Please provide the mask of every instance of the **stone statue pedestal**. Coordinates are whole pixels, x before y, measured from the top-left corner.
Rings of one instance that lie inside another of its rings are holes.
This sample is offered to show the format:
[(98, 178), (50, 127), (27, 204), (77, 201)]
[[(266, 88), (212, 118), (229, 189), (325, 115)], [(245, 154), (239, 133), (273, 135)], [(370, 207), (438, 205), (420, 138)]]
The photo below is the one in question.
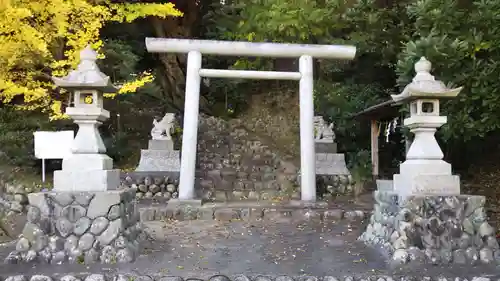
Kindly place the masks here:
[(141, 150), (141, 156), (138, 167), (137, 166), (136, 171), (147, 172), (180, 172), (180, 151), (173, 150), (173, 142), (170, 138), (170, 140), (150, 140), (148, 145), (148, 149)]
[(6, 259), (6, 263), (35, 262), (61, 264), (66, 262), (73, 263), (89, 263), (98, 262), (111, 264), (118, 262), (131, 262), (139, 255), (140, 243), (142, 236), (138, 212), (135, 202), (135, 188), (125, 190), (85, 192), (49, 192), (33, 193), (28, 195), (29, 202), (27, 218), (27, 222), (13, 252)]
[(331, 140), (324, 140), (320, 139), (315, 141), (316, 161), (316, 172), (318, 184), (325, 186), (327, 193), (336, 194), (343, 194), (352, 191), (352, 186), (353, 184), (351, 175), (346, 165), (345, 155), (341, 153), (337, 153), (337, 144)]

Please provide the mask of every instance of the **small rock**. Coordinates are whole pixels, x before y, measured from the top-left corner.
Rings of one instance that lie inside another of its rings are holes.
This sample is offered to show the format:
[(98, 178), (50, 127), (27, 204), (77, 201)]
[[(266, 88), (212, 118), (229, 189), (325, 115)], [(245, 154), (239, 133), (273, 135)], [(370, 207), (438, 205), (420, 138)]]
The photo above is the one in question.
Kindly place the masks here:
[(59, 251), (64, 250), (65, 241), (63, 239), (56, 236), (51, 236), (49, 239), (49, 244), (48, 246), (51, 252), (55, 252)]
[(31, 245), (30, 244), (29, 240), (23, 237), (19, 239), (16, 245), (16, 251), (21, 252), (25, 252), (29, 250)]
[(324, 212), (324, 220), (333, 220), (337, 221), (342, 220), (342, 219), (344, 215), (344, 211), (341, 209), (334, 209), (332, 210), (328, 210)]
[(20, 253), (16, 251), (12, 251), (14, 252), (9, 253), (5, 260), (5, 263), (10, 264), (16, 264), (23, 260)]
[(171, 193), (175, 192), (176, 190), (176, 189), (175, 185), (171, 184), (169, 184), (166, 186), (166, 190)]
[(134, 277), (125, 275), (123, 274), (118, 274), (113, 277), (113, 281), (129, 281), (130, 279), (134, 279), (135, 275)]
[(150, 186), (153, 182), (152, 183), (152, 178), (148, 176), (144, 178), (144, 183), (146, 186)]
[(27, 221), (28, 221), (35, 224), (38, 223), (41, 217), (41, 213), (39, 209), (33, 206), (28, 206), (27, 211)]
[(105, 276), (100, 274), (92, 274), (88, 276), (83, 280), (88, 281), (106, 281)]
[(404, 249), (398, 249), (394, 251), (393, 257), (392, 259), (399, 264), (403, 264), (407, 263), (409, 259), (409, 255), (407, 251)]
[(78, 244), (78, 248), (83, 251), (86, 251), (92, 248), (95, 239), (93, 235), (89, 233), (84, 233), (80, 238)]
[(32, 247), (31, 247), (34, 251), (38, 252), (40, 251), (48, 245), (48, 238), (46, 235), (40, 234), (41, 235), (36, 235), (34, 241), (32, 241)]
[[(330, 276), (325, 276), (321, 278), (321, 281), (339, 281), (336, 277)], [(280, 280), (283, 281), (289, 281), (287, 280)], [(294, 279), (290, 280), (290, 281), (294, 281), (292, 280)], [(379, 281), (378, 279), (377, 281)], [(383, 279), (382, 281), (384, 281)]]
[(162, 192), (158, 192), (154, 194), (155, 199), (156, 198), (163, 197), (163, 193)]
[[(233, 276), (232, 279), (234, 281), (250, 281), (252, 280), (248, 277), (244, 275), (240, 274), (240, 275)], [(274, 280), (277, 281), (294, 281), (293, 279), (291, 280), (281, 280), (277, 279), (281, 277), (278, 277)]]
[(178, 197), (178, 192), (173, 192), (171, 196), (172, 196), (173, 199), (177, 199)]
[(40, 260), (46, 263), (50, 263), (52, 258), (52, 254), (49, 248), (50, 247), (47, 247), (45, 248), (39, 252), (39, 256)]
[(48, 276), (40, 275), (33, 275), (30, 279), (30, 281), (52, 281), (52, 278)]
[(98, 240), (101, 245), (107, 245), (111, 243), (119, 234), (122, 230), (123, 224), (122, 219), (117, 219), (109, 223), (108, 227), (102, 232), (100, 236), (97, 237), (97, 242)]
[(347, 211), (344, 213), (344, 217), (349, 220), (355, 220), (360, 218), (359, 216), (358, 218), (358, 213), (355, 211)]
[(136, 192), (136, 199), (142, 199), (144, 197), (144, 193), (140, 192)]
[(63, 251), (59, 251), (54, 254), (51, 261), (52, 264), (61, 264), (66, 261), (66, 259), (67, 257), (65, 252)]
[(10, 276), (5, 279), (5, 281), (27, 281), (26, 277), (22, 275), (16, 275), (14, 276)]
[(68, 252), (69, 252), (74, 249), (78, 247), (78, 238), (74, 235), (70, 235), (64, 242), (64, 250)]
[(69, 263), (76, 263), (81, 262), (81, 261), (83, 258), (83, 253), (80, 249), (76, 248), (75, 248), (71, 250), (68, 255), (68, 259)]
[[(108, 245), (103, 248), (101, 253), (100, 260), (102, 263), (111, 264), (117, 263), (116, 262), (116, 251), (112, 246)], [(86, 281), (88, 280), (86, 279), (85, 279)]]
[(163, 195), (163, 197), (167, 199), (167, 200), (171, 198), (171, 193), (169, 192), (164, 192)]
[(159, 185), (153, 184), (149, 186), (149, 191), (153, 193), (154, 194), (160, 191), (160, 187), (158, 186)]
[[(268, 277), (264, 276), (257, 276), (252, 280), (255, 281), (272, 281), (272, 279)], [(222, 281), (226, 280), (222, 278), (219, 279), (213, 279), (215, 280)], [(306, 277), (303, 279), (305, 280), (308, 278)], [(212, 278), (209, 280), (212, 281)]]
[(33, 250), (29, 250), (24, 257), (24, 261), (30, 263), (28, 262), (32, 262), (36, 260), (38, 255), (36, 254), (38, 253)]
[(26, 204), (28, 201), (28, 199), (26, 195), (22, 194), (16, 194), (15, 193), (14, 198), (15, 201), (20, 203), (21, 204)]
[(112, 206), (111, 207), (109, 211), (108, 216), (107, 216), (109, 220), (114, 220), (120, 217), (121, 215), (121, 204), (117, 204)]
[(145, 193), (144, 197), (148, 199), (152, 198), (153, 197), (153, 193), (148, 191), (148, 192)]
[(75, 277), (71, 275), (66, 275), (62, 277), (61, 276), (60, 281), (81, 281), (80, 279)]
[(68, 219), (60, 217), (56, 222), (56, 229), (63, 238), (65, 238), (70, 234), (73, 232), (73, 225)]
[(143, 193), (144, 193), (148, 192), (148, 188), (147, 186), (143, 184), (139, 184), (138, 186), (138, 190)]
[(184, 281), (183, 278), (176, 276), (164, 276), (166, 277), (162, 277), (157, 280), (159, 281)]
[(479, 251), (479, 255), (480, 259), (483, 263), (490, 263), (494, 261), (493, 251), (489, 248), (488, 247), (484, 247)]
[(479, 230), (479, 235), (482, 237), (489, 236), (493, 235), (495, 231), (494, 230), (492, 226), (487, 222), (484, 222), (480, 225)]
[(225, 221), (236, 220), (234, 219), (239, 219), (240, 217), (239, 213), (234, 209), (230, 208), (219, 208), (221, 209), (216, 209), (214, 212), (214, 216), (215, 220)]
[(15, 211), (13, 212), (19, 213), (23, 212), (23, 208), (24, 208), (22, 204), (16, 201), (12, 201), (14, 202), (10, 202), (10, 210)]
[(73, 232), (77, 235), (80, 236), (86, 232), (90, 227), (91, 225), (91, 221), (89, 218), (85, 217), (81, 217), (75, 224)]
[(409, 241), (407, 237), (405, 236), (400, 236), (400, 237), (396, 239), (396, 240), (393, 244), (394, 249), (407, 249), (409, 246)]
[[(212, 281), (231, 281), (230, 278), (224, 275), (215, 275), (211, 277), (207, 280)], [(257, 277), (255, 278), (257, 278), (261, 277), (259, 276)]]
[(479, 259), (479, 257), (477, 249), (473, 247), (470, 247), (466, 249), (465, 254), (467, 259), (472, 262), (480, 260)]
[(103, 217), (97, 217), (93, 222), (91, 226), (90, 231), (92, 234), (97, 235), (101, 234), (107, 227), (109, 223), (109, 221), (107, 218)]
[(88, 264), (96, 262), (99, 260), (99, 253), (96, 249), (92, 248), (91, 249), (85, 252), (84, 256), (84, 260), (85, 264)]
[(120, 263), (128, 263), (133, 261), (134, 259), (133, 252), (128, 248), (121, 248), (123, 249), (119, 249), (116, 254), (116, 261)]
[(122, 249), (126, 247), (127, 243), (127, 241), (125, 237), (121, 235), (119, 236), (118, 236), (114, 242), (115, 247), (118, 249)]

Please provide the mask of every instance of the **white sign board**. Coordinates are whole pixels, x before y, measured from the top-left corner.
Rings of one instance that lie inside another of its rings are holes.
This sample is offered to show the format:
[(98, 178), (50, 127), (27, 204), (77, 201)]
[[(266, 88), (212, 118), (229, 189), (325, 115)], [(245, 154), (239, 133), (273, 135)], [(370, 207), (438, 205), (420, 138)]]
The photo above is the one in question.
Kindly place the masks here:
[(74, 131), (59, 131), (55, 132), (51, 131), (38, 131), (34, 133), (34, 149), (35, 157), (39, 159), (63, 159), (72, 153), (72, 146), (74, 138)]

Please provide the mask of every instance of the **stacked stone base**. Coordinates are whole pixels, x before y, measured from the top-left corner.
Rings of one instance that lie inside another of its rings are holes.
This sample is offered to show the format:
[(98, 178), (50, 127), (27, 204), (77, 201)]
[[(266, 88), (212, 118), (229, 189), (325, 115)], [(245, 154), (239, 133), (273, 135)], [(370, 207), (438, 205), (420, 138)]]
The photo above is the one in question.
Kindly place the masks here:
[(139, 253), (141, 240), (143, 236), (139, 221), (139, 213), (135, 205), (135, 189), (128, 190), (97, 192), (59, 192), (33, 193), (28, 196), (29, 204), (26, 224), (16, 246), (16, 250), (7, 257), (6, 262), (10, 263), (29, 262), (41, 262), (61, 264), (67, 262), (88, 263), (99, 262), (103, 263), (132, 262)]
[(345, 195), (352, 194), (354, 187), (354, 182), (351, 175), (317, 175), (317, 188), (321, 195), (325, 198), (334, 197), (337, 195)]
[(402, 264), (412, 262), (439, 264), (445, 264), (454, 263), (459, 264), (496, 263), (500, 262), (500, 251), (493, 227), (488, 223), (484, 208), (485, 196), (462, 195), (430, 196), (410, 196), (403, 198), (392, 192), (375, 191), (375, 209), (366, 230), (359, 239), (370, 245), (381, 247), (390, 258), (392, 264)]

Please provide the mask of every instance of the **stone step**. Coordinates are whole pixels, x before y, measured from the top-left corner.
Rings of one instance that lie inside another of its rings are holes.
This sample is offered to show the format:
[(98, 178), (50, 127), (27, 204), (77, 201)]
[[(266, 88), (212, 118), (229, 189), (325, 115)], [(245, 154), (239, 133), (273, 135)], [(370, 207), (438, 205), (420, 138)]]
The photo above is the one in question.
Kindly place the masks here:
[(207, 203), (200, 206), (196, 206), (173, 204), (170, 207), (168, 203), (153, 205), (155, 204), (141, 202), (139, 209), (141, 221), (145, 222), (150, 221), (185, 220), (217, 220), (221, 221), (242, 220), (248, 221), (265, 219), (271, 221), (284, 219), (301, 220), (334, 221), (339, 221), (345, 219), (356, 221), (363, 220), (369, 215), (371, 211), (363, 208), (358, 209), (354, 209), (330, 206), (325, 202), (319, 202), (311, 204), (305, 204), (299, 201), (291, 201), (279, 203), (268, 201), (249, 201), (247, 202), (213, 203)]

